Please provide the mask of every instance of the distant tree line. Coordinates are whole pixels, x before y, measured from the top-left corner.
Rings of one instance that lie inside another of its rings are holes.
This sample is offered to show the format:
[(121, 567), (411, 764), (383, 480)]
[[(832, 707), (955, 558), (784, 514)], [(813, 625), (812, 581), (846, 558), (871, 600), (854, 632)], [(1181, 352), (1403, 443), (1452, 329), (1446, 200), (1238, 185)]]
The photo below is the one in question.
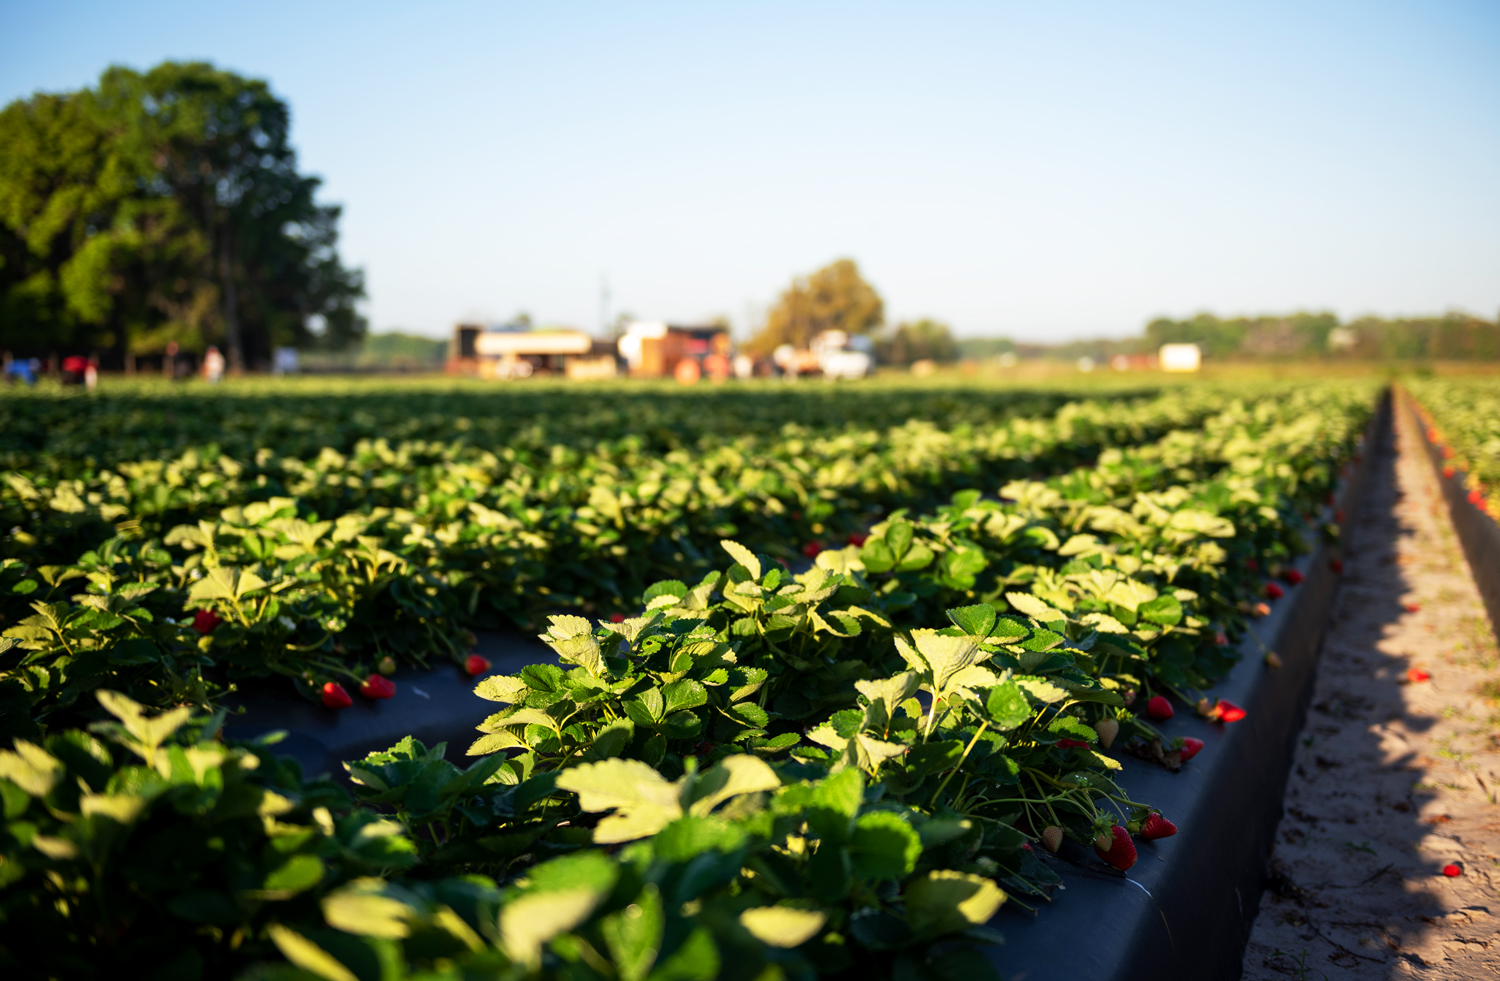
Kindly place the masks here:
[(1229, 318), (1202, 313), (1186, 319), (1159, 318), (1147, 324), (1142, 336), (1133, 338), (1081, 340), (1052, 345), (1015, 342), (1002, 338), (965, 339), (958, 342), (960, 357), (981, 359), (1012, 351), (1022, 357), (1071, 360), (1086, 356), (1102, 362), (1116, 355), (1151, 354), (1167, 343), (1195, 343), (1212, 359), (1310, 359), (1315, 358), (1369, 360), (1500, 360), (1500, 322), (1456, 312), (1430, 317), (1400, 318), (1362, 317), (1345, 322), (1330, 312), (1297, 312), (1292, 314)]
[(289, 140), (290, 109), (265, 83), (201, 64), (166, 62), (144, 73), (120, 67), (108, 68), (94, 88), (17, 100), (0, 111), (0, 348), (17, 355), (94, 354), (108, 367), (122, 367), (129, 357), (161, 354), (172, 344), (186, 353), (221, 346), (232, 369), (264, 365), (277, 345), (339, 349), (360, 340), (367, 328), (354, 305), (364, 294), (362, 273), (342, 266), (336, 249), (339, 208), (315, 201), (320, 179), (301, 174)]

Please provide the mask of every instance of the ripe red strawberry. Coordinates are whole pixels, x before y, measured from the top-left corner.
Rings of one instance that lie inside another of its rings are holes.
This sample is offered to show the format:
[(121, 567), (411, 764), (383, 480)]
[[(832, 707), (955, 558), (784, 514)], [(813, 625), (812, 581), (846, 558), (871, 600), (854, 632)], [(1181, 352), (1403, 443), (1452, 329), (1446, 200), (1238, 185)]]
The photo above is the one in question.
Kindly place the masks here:
[(1040, 837), (1043, 844), (1050, 852), (1056, 853), (1059, 849), (1063, 840), (1063, 829), (1059, 826), (1053, 825), (1045, 828), (1042, 832)]
[(1062, 748), (1087, 748), (1090, 744), (1086, 741), (1065, 737), (1058, 740), (1057, 745)]
[(1451, 464), (1445, 464), (1442, 469), (1442, 474), (1444, 478), (1452, 479), (1456, 472), (1455, 467)]
[(848, 544), (855, 547), (863, 547), (869, 537), (865, 534), (861, 533), (851, 533), (848, 538)]
[[(1102, 834), (1095, 839), (1094, 846), (1096, 853), (1107, 864), (1120, 871), (1126, 871), (1134, 865), (1137, 859), (1136, 849), (1128, 831), (1123, 827), (1115, 824), (1107, 835)], [(1108, 848), (1102, 847), (1101, 842), (1108, 843)]]
[(464, 664), (465, 671), (471, 676), (478, 676), (488, 671), (491, 667), (491, 663), (488, 659), (476, 654), (471, 654), (467, 658)]
[(1142, 825), (1139, 835), (1144, 839), (1150, 841), (1172, 836), (1176, 834), (1178, 830), (1174, 823), (1166, 819), (1159, 812), (1151, 812)]
[(1185, 762), (1197, 755), (1204, 747), (1204, 741), (1193, 737), (1184, 737), (1179, 751), (1181, 760)]
[(1164, 721), (1172, 718), (1175, 714), (1172, 705), (1164, 696), (1157, 695), (1149, 700), (1146, 707), (1146, 715), (1154, 720)]
[(1436, 443), (1440, 441), (1440, 435), (1439, 431), (1432, 427), (1428, 427), (1426, 431), (1426, 437), (1428, 441)]
[(802, 547), (801, 551), (804, 556), (810, 559), (815, 558), (823, 549), (823, 545), (817, 541), (809, 541)]
[(1285, 571), (1283, 575), (1284, 580), (1292, 585), (1297, 585), (1302, 583), (1305, 577), (1302, 572), (1294, 568)]
[(1280, 585), (1274, 582), (1268, 582), (1265, 586), (1265, 594), (1268, 598), (1273, 600), (1282, 598), (1284, 595), (1284, 591)]
[(1344, 569), (1344, 565), (1341, 559), (1335, 558), (1330, 560), (1329, 567), (1336, 575), (1341, 575)]
[(1406, 677), (1409, 682), (1415, 683), (1429, 681), (1431, 676), (1429, 672), (1418, 668), (1411, 668), (1406, 673)]
[(1224, 646), (1228, 645), (1229, 641), (1226, 634), (1222, 632), (1217, 632), (1214, 639), (1216, 646)]
[(1414, 613), (1421, 611), (1421, 605), (1417, 603), (1408, 603), (1404, 605), (1405, 612)]
[(1093, 727), (1098, 734), (1100, 745), (1106, 749), (1110, 748), (1119, 731), (1119, 724), (1117, 720), (1107, 718), (1094, 723)]
[(388, 677), (394, 674), (397, 668), (396, 662), (392, 656), (386, 655), (381, 658), (377, 663), (377, 670), (380, 674)]
[(1469, 503), (1476, 506), (1482, 504), (1484, 499), (1482, 494), (1477, 490), (1471, 490), (1467, 496)]
[(221, 619), (214, 611), (206, 609), (200, 609), (195, 612), (192, 625), (194, 630), (203, 635), (209, 635), (221, 623)]
[(330, 681), (325, 683), (322, 689), (321, 699), (324, 706), (335, 711), (350, 707), (353, 703), (351, 697), (340, 683)]
[(1444, 866), (1442, 870), (1442, 874), (1448, 877), (1458, 877), (1463, 874), (1463, 870), (1461, 866), (1457, 864), (1451, 863)]
[(616, 624), (623, 623), (625, 619), (624, 613), (616, 612), (609, 615), (609, 621)]
[(379, 700), (388, 699), (394, 696), (396, 689), (395, 684), (385, 677), (377, 673), (372, 673), (360, 686), (359, 691), (366, 699)]
[(1214, 715), (1217, 720), (1226, 723), (1231, 723), (1244, 719), (1247, 714), (1245, 710), (1232, 702), (1220, 699), (1216, 704), (1214, 710)]

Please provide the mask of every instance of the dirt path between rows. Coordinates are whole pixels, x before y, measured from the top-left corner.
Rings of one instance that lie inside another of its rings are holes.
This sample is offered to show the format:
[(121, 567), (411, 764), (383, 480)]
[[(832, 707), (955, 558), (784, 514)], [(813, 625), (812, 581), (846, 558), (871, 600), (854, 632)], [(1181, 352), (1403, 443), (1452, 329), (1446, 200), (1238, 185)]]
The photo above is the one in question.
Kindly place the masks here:
[[(1288, 787), (1270, 869), (1271, 880), (1243, 961), (1245, 979), (1500, 978), (1500, 663), (1494, 638), (1418, 437), (1400, 421), (1395, 445), (1381, 447), (1324, 647), (1315, 693)], [(1407, 681), (1412, 668), (1431, 673), (1428, 681)], [(1448, 864), (1461, 866), (1461, 877), (1442, 875)]]

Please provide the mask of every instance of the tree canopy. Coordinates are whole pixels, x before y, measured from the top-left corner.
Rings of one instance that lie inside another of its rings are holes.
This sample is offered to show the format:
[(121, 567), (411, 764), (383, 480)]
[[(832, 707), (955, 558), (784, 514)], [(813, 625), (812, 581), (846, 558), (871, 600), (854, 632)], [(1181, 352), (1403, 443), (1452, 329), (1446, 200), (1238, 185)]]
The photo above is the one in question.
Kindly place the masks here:
[(354, 305), (364, 294), (362, 274), (342, 266), (336, 249), (339, 207), (315, 202), (320, 179), (300, 174), (290, 141), (290, 109), (264, 82), (217, 69), (210, 64), (166, 62), (144, 73), (121, 67), (108, 68), (94, 88), (15, 101), (0, 111), (0, 346), (17, 354), (98, 353), (108, 363), (161, 352), (174, 340), (184, 351), (223, 345), (232, 368), (265, 363), (276, 345), (344, 348), (367, 330)]
[(852, 335), (865, 334), (877, 330), (885, 320), (883, 300), (871, 285), (865, 281), (853, 259), (840, 259), (807, 276), (796, 278), (769, 312), (766, 323), (748, 345), (751, 351), (768, 354), (782, 343), (805, 349), (814, 337), (826, 330), (842, 330)]

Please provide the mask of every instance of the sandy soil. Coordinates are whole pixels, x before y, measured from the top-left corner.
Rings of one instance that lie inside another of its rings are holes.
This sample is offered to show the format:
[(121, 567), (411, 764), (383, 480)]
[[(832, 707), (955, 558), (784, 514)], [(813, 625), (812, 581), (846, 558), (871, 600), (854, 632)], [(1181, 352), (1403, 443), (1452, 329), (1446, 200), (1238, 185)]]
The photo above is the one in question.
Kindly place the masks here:
[[(1270, 871), (1272, 876), (1244, 958), (1245, 979), (1500, 978), (1500, 656), (1427, 460), (1404, 420), (1398, 427), (1397, 448), (1381, 451), (1325, 644), (1316, 690), (1288, 787)], [(1429, 681), (1407, 681), (1411, 667), (1431, 672)], [(1446, 878), (1440, 870), (1451, 862), (1463, 867), (1462, 876)]]

